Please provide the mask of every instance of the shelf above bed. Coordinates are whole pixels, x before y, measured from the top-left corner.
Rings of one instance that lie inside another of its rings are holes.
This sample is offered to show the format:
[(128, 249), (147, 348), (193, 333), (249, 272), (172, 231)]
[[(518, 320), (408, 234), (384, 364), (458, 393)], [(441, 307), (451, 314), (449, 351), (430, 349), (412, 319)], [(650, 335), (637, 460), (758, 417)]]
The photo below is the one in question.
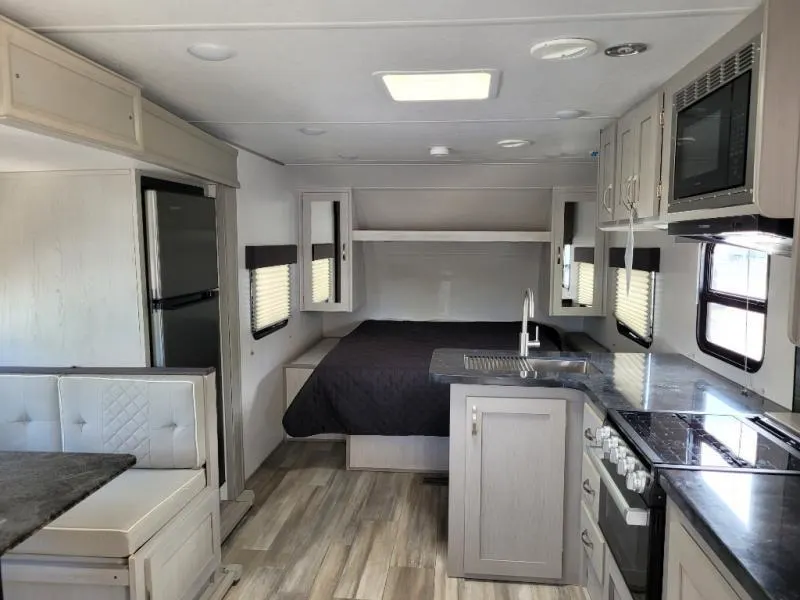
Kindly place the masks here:
[(403, 241), (408, 242), (506, 242), (510, 243), (523, 242), (532, 242), (549, 243), (551, 239), (551, 231), (433, 231), (411, 230), (354, 230), (353, 235), (353, 241), (370, 242)]

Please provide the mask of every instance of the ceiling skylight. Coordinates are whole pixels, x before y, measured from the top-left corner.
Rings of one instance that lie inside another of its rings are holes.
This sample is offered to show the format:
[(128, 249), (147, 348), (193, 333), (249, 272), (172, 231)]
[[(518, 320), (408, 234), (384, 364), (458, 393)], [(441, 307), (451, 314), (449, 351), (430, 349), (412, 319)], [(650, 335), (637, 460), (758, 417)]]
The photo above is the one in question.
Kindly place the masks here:
[(374, 74), (382, 80), (391, 98), (398, 102), (425, 102), (444, 101), (485, 100), (497, 96), (499, 84), (499, 70), (477, 70), (475, 71), (426, 72), (381, 72)]

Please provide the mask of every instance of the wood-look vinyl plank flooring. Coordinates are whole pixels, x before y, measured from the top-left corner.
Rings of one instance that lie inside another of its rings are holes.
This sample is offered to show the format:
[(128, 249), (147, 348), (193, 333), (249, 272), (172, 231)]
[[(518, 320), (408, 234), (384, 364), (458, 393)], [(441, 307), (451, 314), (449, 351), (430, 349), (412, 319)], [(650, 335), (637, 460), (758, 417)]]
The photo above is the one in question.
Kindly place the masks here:
[(225, 600), (583, 600), (579, 588), (473, 581), (449, 578), (446, 573), (447, 486), (425, 485), (420, 474), (346, 471), (344, 443), (285, 442), (264, 463), (247, 483), (256, 495), (253, 509), (223, 546), (223, 562), (243, 564), (243, 578), (228, 594)]

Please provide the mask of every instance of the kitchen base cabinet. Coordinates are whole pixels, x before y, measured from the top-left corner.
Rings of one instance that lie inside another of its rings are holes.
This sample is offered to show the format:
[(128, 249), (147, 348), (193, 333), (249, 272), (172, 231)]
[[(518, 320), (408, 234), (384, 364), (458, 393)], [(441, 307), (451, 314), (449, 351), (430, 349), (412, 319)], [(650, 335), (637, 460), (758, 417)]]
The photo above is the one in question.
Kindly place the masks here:
[(668, 526), (666, 547), (664, 600), (750, 600), (743, 591), (738, 592), (734, 590), (734, 586), (738, 587), (722, 566), (716, 567), (715, 562), (695, 538), (696, 534), (677, 508), (671, 503), (668, 510)]
[[(580, 420), (583, 405), (559, 398), (531, 397), (531, 390), (498, 386), (451, 386), (450, 489), (450, 521), (448, 559), (450, 576), (526, 581), (565, 582), (565, 526), (576, 533), (569, 552), (575, 557), (568, 566), (570, 583), (576, 583), (580, 559), (578, 527), (580, 498), (578, 476), (581, 467), (569, 468), (567, 464), (568, 449), (567, 418), (570, 407), (577, 416), (576, 426), (571, 429), (574, 440), (570, 462), (578, 463), (580, 456)], [(567, 489), (565, 476), (570, 473), (576, 474)], [(508, 397), (510, 393), (524, 394), (527, 390), (528, 397)]]

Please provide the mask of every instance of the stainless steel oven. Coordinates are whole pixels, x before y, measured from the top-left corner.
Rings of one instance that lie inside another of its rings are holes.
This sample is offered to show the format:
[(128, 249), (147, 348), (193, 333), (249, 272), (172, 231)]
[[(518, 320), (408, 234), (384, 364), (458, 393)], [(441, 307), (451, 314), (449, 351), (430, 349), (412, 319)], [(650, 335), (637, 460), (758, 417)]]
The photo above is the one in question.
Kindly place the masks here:
[(626, 593), (636, 600), (660, 600), (663, 569), (665, 502), (663, 493), (654, 481), (654, 473), (645, 466), (612, 426), (606, 425), (596, 433), (603, 441), (603, 447), (591, 456), (601, 478), (599, 497), (599, 525), (615, 563), (615, 577), (622, 579), (613, 583), (619, 587), (624, 586)]
[(753, 203), (754, 166), (758, 105), (760, 40), (759, 36), (698, 77), (689, 81), (673, 95), (671, 187), (668, 209), (671, 213), (702, 209), (711, 209)]

